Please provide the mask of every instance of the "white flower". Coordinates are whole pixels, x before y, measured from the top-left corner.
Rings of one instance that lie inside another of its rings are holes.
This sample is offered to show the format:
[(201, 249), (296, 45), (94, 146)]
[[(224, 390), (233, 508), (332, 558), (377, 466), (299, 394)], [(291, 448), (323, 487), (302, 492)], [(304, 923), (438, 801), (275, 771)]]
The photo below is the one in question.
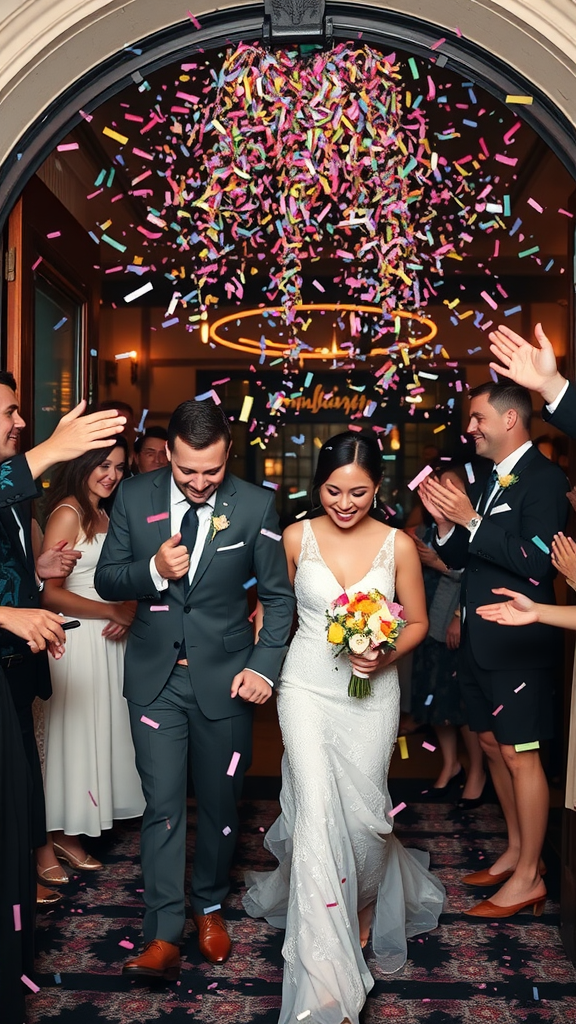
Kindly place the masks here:
[(348, 643), (349, 648), (354, 654), (361, 655), (370, 647), (370, 638), (359, 634), (355, 634), (350, 639)]

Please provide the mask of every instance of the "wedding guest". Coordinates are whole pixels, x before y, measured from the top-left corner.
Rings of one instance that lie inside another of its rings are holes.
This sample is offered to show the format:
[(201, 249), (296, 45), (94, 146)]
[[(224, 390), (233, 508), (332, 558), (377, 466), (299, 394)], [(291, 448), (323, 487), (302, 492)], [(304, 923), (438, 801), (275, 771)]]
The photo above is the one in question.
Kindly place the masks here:
[[(299, 624), (282, 670), (277, 703), (285, 748), (282, 770), (281, 814), (266, 836), (265, 845), (280, 861), (275, 872), (246, 874), (249, 889), (243, 901), (248, 913), (286, 930), (283, 948), (285, 961), (280, 1024), (309, 1017), (317, 1024), (338, 1024), (343, 1020), (355, 1021), (374, 982), (362, 952), (372, 932), (372, 946), (380, 968), (386, 972), (398, 971), (407, 958), (406, 938), (435, 928), (443, 906), (444, 888), (427, 870), (428, 855), (405, 850), (393, 835), (393, 814), (386, 781), (400, 713), (396, 662), (425, 636), (427, 624), (421, 568), (413, 542), (407, 535), (387, 525), (376, 501), (383, 469), (376, 437), (347, 432), (330, 438), (321, 448), (312, 491), (319, 505), (309, 518), (289, 526), (283, 534), (287, 560), (296, 595)], [(407, 621), (394, 651), (379, 649), (359, 656), (335, 658), (326, 634), (326, 613), (337, 598), (376, 588), (391, 601), (397, 592)], [(347, 695), (350, 669), (370, 677), (372, 696), (361, 698)]]
[(137, 817), (143, 812), (144, 802), (136, 767), (126, 701), (122, 695), (125, 638), (134, 615), (134, 604), (103, 602), (94, 589), (94, 574), (108, 528), (108, 516), (101, 506), (112, 495), (125, 474), (129, 450), (123, 437), (118, 438), (115, 447), (92, 451), (63, 466), (52, 483), (44, 544), (45, 549), (58, 537), (81, 552), (82, 559), (65, 580), (48, 580), (43, 593), (43, 607), (81, 621), (80, 628), (70, 632), (65, 658), (51, 665), (52, 697), (45, 710), (45, 784), (47, 823), (51, 841), (37, 852), (38, 874), (45, 881), (60, 884), (69, 880), (58, 859), (77, 870), (95, 871), (103, 865), (84, 850), (81, 835), (98, 836), (116, 820)]
[[(461, 809), (470, 810), (482, 804), (486, 777), (482, 753), (477, 734), (469, 729), (459, 687), (457, 667), (461, 633), (461, 612), (460, 605), (461, 571), (449, 569), (432, 547), (432, 517), (424, 509), (424, 515), (429, 522), (421, 537), (413, 536), (423, 566), (429, 621), (427, 638), (415, 649), (412, 683), (412, 714), (417, 723), (431, 725), (437, 736), (443, 759), (441, 771), (434, 784), (424, 794), (426, 800), (452, 800)], [(436, 475), (443, 487), (449, 480), (465, 494), (463, 469), (452, 467)], [(469, 758), (469, 767), (467, 775), (458, 758), (458, 731), (462, 735)]]
[(167, 465), (166, 445), (168, 437), (167, 431), (163, 427), (157, 426), (152, 426), (142, 435), (138, 436), (134, 444), (132, 469), (134, 474), (150, 472), (163, 467)]
[(34, 968), (33, 941), (35, 902), (47, 903), (59, 899), (58, 894), (43, 887), (37, 888), (31, 849), (45, 841), (43, 790), (31, 708), (37, 690), (49, 696), (45, 653), (48, 648), (55, 657), (61, 657), (66, 636), (56, 614), (39, 608), (40, 576), (65, 575), (76, 561), (77, 553), (63, 550), (60, 542), (33, 566), (30, 501), (38, 494), (35, 480), (58, 461), (75, 458), (83, 451), (106, 443), (105, 438), (120, 431), (124, 421), (113, 412), (83, 417), (85, 401), (61, 419), (52, 436), (25, 454), (18, 456), (20, 434), (25, 425), (16, 400), (16, 383), (12, 374), (0, 370), (0, 812), (0, 949), (0, 1003), (5, 1019), (19, 1023), (25, 1019), (23, 974), (31, 977)]
[(437, 521), (437, 550), (450, 567), (465, 569), (462, 586), (464, 626), (458, 670), (470, 728), (478, 733), (507, 824), (507, 848), (488, 869), (463, 878), (468, 885), (502, 885), (490, 900), (483, 901), (466, 912), (475, 917), (507, 917), (529, 907), (540, 914), (547, 892), (540, 873), (540, 856), (548, 818), (548, 789), (539, 754), (539, 742), (553, 736), (553, 690), (561, 649), (555, 630), (543, 625), (531, 626), (520, 635), (509, 635), (474, 614), (476, 607), (487, 602), (493, 587), (502, 585), (554, 603), (554, 571), (548, 554), (553, 535), (563, 528), (567, 517), (566, 480), (561, 470), (539, 453), (530, 440), (531, 399), (528, 390), (508, 383), (488, 383), (471, 390), (469, 433), (474, 437), (477, 454), (493, 464), (492, 472), (485, 486), (476, 478), (464, 495), (448, 481), (446, 487), (429, 477), (420, 487), (421, 499)]

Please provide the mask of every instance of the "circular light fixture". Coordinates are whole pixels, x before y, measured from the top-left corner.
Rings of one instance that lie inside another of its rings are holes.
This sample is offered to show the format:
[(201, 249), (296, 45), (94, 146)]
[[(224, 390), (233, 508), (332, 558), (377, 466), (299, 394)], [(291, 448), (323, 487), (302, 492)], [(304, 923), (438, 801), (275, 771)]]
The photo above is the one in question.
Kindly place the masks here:
[[(285, 312), (283, 306), (274, 306), (238, 311), (216, 320), (210, 327), (210, 338), (219, 345), (251, 355), (261, 355), (262, 351), (274, 356), (288, 358), (293, 354), (299, 359), (350, 359), (350, 351), (332, 346), (329, 348), (325, 346), (308, 351), (300, 348), (297, 340), (290, 344), (264, 339), (263, 345), (254, 338), (241, 337), (236, 341), (232, 341), (219, 334), (220, 329), (237, 321), (247, 319), (269, 313), (276, 313), (282, 316)], [(309, 312), (336, 311), (384, 315), (381, 306), (334, 303), (322, 304), (299, 304), (295, 306), (296, 311)], [(417, 313), (398, 310), (389, 312), (390, 317), (408, 319), (418, 322), (428, 328), (428, 333), (416, 339), (400, 342), (402, 346), (408, 349), (416, 348), (431, 341), (437, 335), (437, 326), (432, 320)], [(370, 355), (385, 355), (397, 340), (396, 338), (388, 347), (375, 347), (370, 350)]]

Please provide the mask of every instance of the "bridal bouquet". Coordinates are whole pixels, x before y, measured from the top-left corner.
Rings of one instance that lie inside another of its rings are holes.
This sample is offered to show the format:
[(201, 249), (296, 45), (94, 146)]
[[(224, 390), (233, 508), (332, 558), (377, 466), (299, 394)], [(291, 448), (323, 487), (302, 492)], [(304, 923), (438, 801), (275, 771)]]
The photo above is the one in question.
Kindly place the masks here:
[[(403, 610), (401, 605), (388, 601), (378, 590), (374, 589), (366, 593), (358, 592), (350, 598), (345, 592), (332, 603), (331, 610), (326, 612), (327, 618), (327, 641), (341, 649), (335, 652), (337, 656), (344, 651), (350, 654), (360, 655), (384, 645), (388, 648), (394, 650), (396, 640), (406, 621), (400, 617)], [(370, 680), (368, 676), (352, 673), (348, 689), (349, 696), (361, 698), (371, 695)]]

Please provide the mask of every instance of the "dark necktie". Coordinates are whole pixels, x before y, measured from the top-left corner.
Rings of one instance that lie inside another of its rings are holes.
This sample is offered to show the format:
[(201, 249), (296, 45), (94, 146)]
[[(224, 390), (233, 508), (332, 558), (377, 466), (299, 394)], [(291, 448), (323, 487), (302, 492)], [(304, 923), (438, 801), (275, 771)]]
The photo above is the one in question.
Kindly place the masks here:
[[(194, 549), (198, 532), (198, 510), (200, 506), (190, 505), (190, 506), (183, 517), (180, 530), (181, 534), (181, 543), (185, 545), (191, 559)], [(185, 595), (187, 593), (189, 585), (189, 573), (187, 572), (180, 581)], [(185, 641), (183, 638), (177, 660), (182, 660), (186, 658), (186, 646)]]
[(499, 474), (498, 473), (496, 467), (494, 467), (485, 486), (480, 503), (478, 508), (478, 512), (480, 515), (484, 515), (495, 487), (498, 481)]

